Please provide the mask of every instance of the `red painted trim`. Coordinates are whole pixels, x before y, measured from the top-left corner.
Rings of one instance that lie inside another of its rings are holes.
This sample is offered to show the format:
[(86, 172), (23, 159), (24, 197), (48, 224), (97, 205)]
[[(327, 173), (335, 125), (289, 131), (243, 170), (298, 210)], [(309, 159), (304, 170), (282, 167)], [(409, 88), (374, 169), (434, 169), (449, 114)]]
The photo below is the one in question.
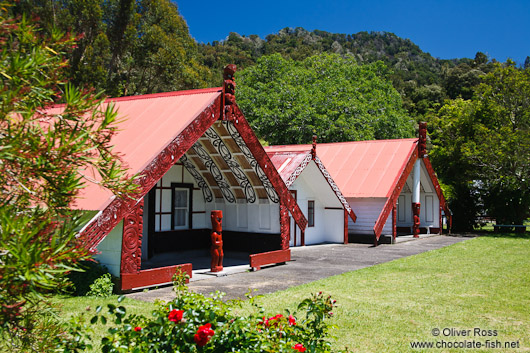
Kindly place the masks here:
[(291, 249), (286, 249), (284, 250), (280, 250), (249, 255), (250, 263), (250, 267), (256, 270), (260, 270), (261, 266), (291, 261)]
[(81, 233), (81, 236), (85, 237), (85, 242), (91, 250), (95, 251), (97, 246), (104, 238), (121, 220), (131, 207), (136, 204), (136, 200), (140, 200), (174, 164), (174, 162), (180, 159), (185, 152), (189, 150), (202, 134), (220, 117), (221, 103), (221, 94), (206, 108), (172, 141), (144, 168), (136, 182), (140, 186), (137, 194), (131, 196), (133, 199), (116, 198), (85, 227)]
[[(438, 197), (440, 206), (445, 212), (446, 217), (452, 220), (452, 213), (448, 206), (444, 196), (440, 185), (439, 184), (438, 179), (430, 161), (428, 157), (424, 157), (423, 160), (426, 169)], [(442, 222), (441, 217), (440, 218), (440, 222)], [(440, 230), (442, 227), (440, 224)]]
[(347, 211), (350, 217), (355, 224), (357, 217), (353, 210), (332, 178), (330, 174), (325, 167), (319, 158), (315, 155), (314, 161), (331, 188), (334, 192), (346, 211)]
[(397, 234), (397, 220), (396, 222), (397, 216), (397, 208), (395, 203), (392, 208), (392, 236), (394, 241), (395, 241)]
[(343, 242), (344, 244), (348, 244), (349, 243), (348, 226), (348, 220), (349, 214), (344, 208), (344, 237)]
[(282, 179), (280, 175), (260, 143), (257, 137), (245, 118), (238, 106), (235, 103), (232, 107), (233, 114), (226, 114), (225, 117), (231, 121), (247, 146), (254, 156), (259, 165), (271, 183), (278, 194), (279, 197), (292, 215), (296, 223), (300, 229), (305, 229), (307, 225), (307, 220)]
[(125, 273), (121, 274), (121, 290), (130, 290), (135, 288), (139, 288), (172, 283), (172, 278), (178, 268), (180, 268), (187, 273), (190, 278), (192, 277), (192, 264), (190, 263), (152, 269), (143, 270), (136, 273)]
[(289, 248), (290, 228), (290, 220), (288, 208), (284, 205), (283, 200), (280, 200), (280, 227), (281, 241), (280, 248), (284, 250)]
[(404, 167), (400, 176), (395, 183), (395, 185), (392, 189), (392, 193), (387, 199), (381, 213), (376, 221), (373, 231), (375, 236), (376, 242), (378, 241), (385, 223), (387, 220), (392, 208), (396, 203), (399, 196), (405, 184), (407, 179), (413, 168), (414, 164), (418, 158), (418, 148), (413, 148), (410, 154), (407, 162)]

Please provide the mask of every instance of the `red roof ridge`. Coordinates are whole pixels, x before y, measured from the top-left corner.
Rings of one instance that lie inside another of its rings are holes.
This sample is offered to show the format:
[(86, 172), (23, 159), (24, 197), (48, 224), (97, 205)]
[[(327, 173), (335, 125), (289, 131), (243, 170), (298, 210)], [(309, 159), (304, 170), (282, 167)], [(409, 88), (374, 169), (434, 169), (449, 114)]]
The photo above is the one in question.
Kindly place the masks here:
[[(335, 145), (363, 144), (366, 143), (380, 143), (411, 141), (410, 142), (416, 141), (419, 139), (416, 137), (412, 138), (392, 139), (371, 140), (351, 141), (338, 142), (318, 143), (317, 148), (318, 150), (318, 146)], [(289, 145), (276, 145), (264, 146), (265, 150), (269, 150), (282, 149), (287, 152), (285, 149), (289, 148), (293, 148), (299, 151), (305, 148), (311, 149), (312, 145), (310, 144), (291, 144)]]
[[(194, 89), (188, 90), (176, 91), (156, 93), (137, 95), (118, 97), (108, 97), (105, 99), (105, 103), (112, 102), (117, 102), (148, 99), (170, 97), (187, 95), (202, 94), (213, 93), (222, 91), (222, 87), (216, 87), (214, 88)], [(45, 109), (63, 108), (66, 104), (62, 103), (60, 104), (53, 104)]]
[(217, 87), (213, 88), (195, 89), (190, 90), (176, 91), (156, 93), (149, 94), (118, 97), (114, 98), (110, 97), (105, 100), (106, 102), (113, 101), (122, 101), (137, 100), (159, 98), (188, 95), (197, 94), (201, 94), (221, 92), (223, 88)]

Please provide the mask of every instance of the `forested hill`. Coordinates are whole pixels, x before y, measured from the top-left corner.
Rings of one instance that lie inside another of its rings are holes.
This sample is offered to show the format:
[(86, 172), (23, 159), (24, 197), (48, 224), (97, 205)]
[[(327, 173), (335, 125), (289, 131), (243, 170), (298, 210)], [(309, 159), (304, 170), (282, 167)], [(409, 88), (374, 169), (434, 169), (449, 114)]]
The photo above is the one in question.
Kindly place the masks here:
[(422, 115), (435, 104), (442, 103), (445, 98), (467, 97), (471, 88), (477, 84), (479, 75), (489, 71), (492, 67), (484, 54), (478, 52), (475, 59), (466, 58), (447, 60), (438, 59), (423, 51), (409, 39), (403, 39), (392, 33), (386, 32), (361, 32), (354, 34), (341, 34), (315, 30), (311, 32), (301, 28), (284, 28), (277, 33), (268, 35), (263, 39), (256, 35), (243, 36), (237, 33), (231, 33), (225, 40), (199, 45), (199, 50), (204, 65), (209, 67), (213, 76), (209, 81), (213, 84), (219, 84), (221, 77), (222, 67), (229, 62), (245, 68), (254, 64), (259, 57), (279, 52), (285, 57), (295, 60), (302, 60), (310, 56), (325, 52), (353, 56), (357, 62), (361, 64), (382, 61), (393, 71), (391, 78), (394, 86), (402, 95), (405, 106), (412, 116)]

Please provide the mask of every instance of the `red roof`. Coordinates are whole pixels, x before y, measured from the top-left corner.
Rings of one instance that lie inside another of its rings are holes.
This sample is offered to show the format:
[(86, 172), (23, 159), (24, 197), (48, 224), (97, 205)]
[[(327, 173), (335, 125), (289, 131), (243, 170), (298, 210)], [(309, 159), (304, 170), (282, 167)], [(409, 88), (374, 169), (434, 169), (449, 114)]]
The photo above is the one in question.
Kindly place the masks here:
[[(418, 138), (383, 140), (317, 144), (316, 150), (319, 157), (345, 197), (379, 197), (386, 198), (391, 196), (393, 190), (413, 152), (417, 145)], [(286, 152), (307, 151), (311, 149), (311, 145), (285, 145), (283, 146), (268, 146), (265, 151)]]
[[(117, 153), (128, 168), (130, 176), (143, 171), (152, 160), (156, 156), (172, 141), (207, 107), (222, 93), (220, 88), (164, 93), (108, 99), (106, 103), (113, 102), (120, 118), (119, 130), (112, 138), (111, 143), (114, 147), (113, 152)], [(96, 184), (88, 182), (86, 187), (81, 190), (79, 197), (72, 208), (87, 210), (102, 210), (113, 200), (113, 194), (108, 190), (101, 187)], [(99, 179), (94, 173), (89, 171), (89, 177)]]
[[(274, 146), (265, 146), (264, 148), (268, 155), (272, 163), (273, 163), (284, 182), (287, 184), (287, 182), (291, 176), (307, 157), (311, 150), (311, 148), (302, 151), (296, 152), (289, 151), (281, 152), (276, 153)], [(287, 185), (288, 187), (291, 185)]]

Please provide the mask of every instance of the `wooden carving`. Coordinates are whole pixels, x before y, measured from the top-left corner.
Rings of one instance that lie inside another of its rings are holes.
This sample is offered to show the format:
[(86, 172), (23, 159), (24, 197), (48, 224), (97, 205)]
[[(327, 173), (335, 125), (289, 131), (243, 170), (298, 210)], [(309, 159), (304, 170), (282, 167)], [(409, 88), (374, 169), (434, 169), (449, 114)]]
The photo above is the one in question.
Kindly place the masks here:
[(224, 112), (225, 116), (228, 120), (232, 120), (235, 113), (234, 109), (236, 101), (235, 96), (235, 91), (236, 85), (234, 81), (234, 75), (237, 69), (237, 66), (233, 64), (228, 64), (230, 65), (225, 66), (223, 74), (224, 84), (223, 86), (224, 90), (224, 106), (225, 104)]
[(142, 198), (173, 165), (178, 160), (189, 150), (198, 139), (219, 117), (219, 112), (221, 108), (221, 101), (220, 96), (211, 105), (206, 108), (163, 150), (146, 167), (141, 173), (136, 182), (140, 185), (140, 190), (132, 199), (115, 198), (86, 228), (82, 230), (81, 235), (90, 250), (95, 251), (97, 246), (103, 239), (123, 218), (136, 203), (136, 200)]
[(317, 136), (315, 135), (313, 135), (312, 147), (311, 152), (312, 160), (315, 160), (316, 156), (316, 146)]
[(120, 273), (135, 273), (139, 271), (141, 267), (141, 243), (143, 227), (143, 206), (144, 208), (143, 200), (142, 200), (126, 214), (123, 219), (123, 225), (122, 248)]
[(420, 122), (419, 125), (419, 132), (418, 153), (418, 158), (423, 158), (427, 155), (426, 146), (427, 126), (426, 122)]
[(281, 239), (281, 243), (280, 245), (282, 250), (288, 249), (289, 247), (290, 228), (290, 224), (289, 209), (282, 203), (284, 202), (280, 202), (280, 223)]
[(419, 203), (412, 203), (413, 219), (413, 235), (416, 239), (417, 238), (419, 237), (420, 229), (420, 212), (421, 204)]
[(222, 221), (223, 215), (221, 210), (212, 210), (211, 213), (211, 221), (212, 225), (211, 240), (211, 272), (219, 272), (223, 270), (223, 259), (224, 255), (223, 251), (222, 230)]

